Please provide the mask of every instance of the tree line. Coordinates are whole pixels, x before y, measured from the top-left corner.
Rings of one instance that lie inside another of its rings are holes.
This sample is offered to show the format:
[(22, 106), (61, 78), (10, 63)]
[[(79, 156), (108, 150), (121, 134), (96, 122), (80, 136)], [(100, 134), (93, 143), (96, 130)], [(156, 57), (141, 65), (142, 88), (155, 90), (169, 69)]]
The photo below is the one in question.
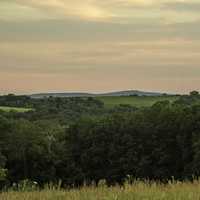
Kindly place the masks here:
[[(189, 95), (181, 96), (176, 102), (170, 103), (169, 101), (157, 102), (153, 106), (146, 108), (136, 108), (129, 106), (118, 106), (111, 109), (105, 108), (102, 102), (92, 98), (73, 98), (69, 99), (55, 98), (50, 98), (38, 100), (34, 100), (27, 98), (29, 102), (25, 102), (27, 106), (32, 105), (35, 110), (26, 113), (6, 112), (0, 112), (0, 188), (12, 186), (12, 185), (26, 179), (37, 182), (41, 186), (50, 182), (56, 183), (62, 179), (62, 187), (69, 187), (80, 186), (84, 184), (97, 184), (101, 179), (105, 180), (108, 185), (121, 184), (128, 178), (132, 180), (137, 179), (141, 179), (156, 180), (165, 182), (172, 178), (178, 180), (191, 180), (200, 176), (200, 97), (198, 93), (193, 92)], [(11, 103), (16, 101), (20, 104), (20, 97)]]

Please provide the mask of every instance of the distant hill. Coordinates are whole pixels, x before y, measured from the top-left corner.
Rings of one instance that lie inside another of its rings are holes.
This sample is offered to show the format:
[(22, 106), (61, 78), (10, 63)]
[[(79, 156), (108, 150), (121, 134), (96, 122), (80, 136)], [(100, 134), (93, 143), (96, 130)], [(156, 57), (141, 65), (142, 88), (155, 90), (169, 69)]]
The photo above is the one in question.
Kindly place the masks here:
[(135, 90), (128, 90), (126, 91), (121, 91), (105, 93), (98, 94), (92, 93), (44, 93), (34, 94), (30, 95), (30, 97), (35, 98), (43, 98), (52, 96), (53, 97), (89, 97), (106, 96), (162, 96), (163, 94), (164, 93), (152, 92), (147, 92)]
[(135, 90), (128, 90), (126, 91), (122, 91), (112, 92), (108, 93), (100, 94), (100, 96), (133, 96), (131, 95), (135, 96), (133, 95), (137, 96), (135, 95), (140, 96), (160, 96), (164, 95), (162, 93), (154, 92), (147, 92)]
[(52, 97), (50, 96), (55, 97), (90, 97), (95, 96), (95, 95), (88, 93), (41, 93), (37, 94), (33, 94), (29, 96), (32, 98), (39, 98)]

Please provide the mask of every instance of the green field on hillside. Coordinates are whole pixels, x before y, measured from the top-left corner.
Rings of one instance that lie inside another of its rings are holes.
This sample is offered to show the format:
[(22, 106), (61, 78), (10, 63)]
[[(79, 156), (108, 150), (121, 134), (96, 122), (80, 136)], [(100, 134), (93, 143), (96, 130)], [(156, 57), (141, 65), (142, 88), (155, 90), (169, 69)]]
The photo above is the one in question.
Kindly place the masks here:
[(200, 184), (198, 181), (193, 183), (181, 183), (179, 182), (175, 183), (171, 183), (164, 185), (153, 183), (145, 183), (139, 182), (132, 185), (128, 185), (128, 184), (124, 187), (111, 187), (109, 188), (105, 186), (93, 187), (83, 187), (82, 189), (62, 190), (57, 189), (53, 188), (40, 191), (28, 191), (16, 192), (12, 191), (3, 193), (0, 194), (0, 199), (3, 200), (23, 200), (21, 199), (28, 200), (200, 200)]
[(120, 96), (116, 97), (112, 96), (99, 96), (101, 97), (97, 97), (97, 99), (103, 101), (106, 106), (111, 107), (121, 104), (128, 104), (137, 107), (145, 107), (150, 106), (159, 101), (163, 101), (167, 100), (171, 102), (172, 102), (178, 99), (180, 97), (176, 96), (154, 96), (156, 97), (150, 96)]
[(33, 109), (27, 108), (23, 108), (15, 107), (1, 106), (0, 105), (0, 110), (7, 112), (13, 111), (20, 112), (27, 112), (32, 110)]

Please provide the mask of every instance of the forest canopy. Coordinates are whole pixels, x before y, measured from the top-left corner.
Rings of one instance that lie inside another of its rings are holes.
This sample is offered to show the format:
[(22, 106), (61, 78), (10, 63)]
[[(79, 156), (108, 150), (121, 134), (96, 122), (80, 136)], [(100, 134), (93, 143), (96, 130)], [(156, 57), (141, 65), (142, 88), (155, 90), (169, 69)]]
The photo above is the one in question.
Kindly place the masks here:
[(156, 180), (165, 182), (172, 178), (178, 180), (191, 180), (200, 176), (200, 95), (196, 92), (191, 92), (190, 95), (180, 96), (175, 102), (165, 101), (157, 102), (153, 106), (137, 108), (129, 105), (119, 105), (111, 108), (105, 107), (103, 102), (95, 98), (62, 98), (52, 97), (40, 99), (33, 99), (27, 96), (18, 96), (12, 95), (0, 96), (0, 106), (9, 106), (31, 108), (29, 112), (10, 112), (0, 111), (0, 187), (2, 188), (11, 186), (15, 183), (25, 180), (35, 181), (41, 186), (49, 182), (58, 183), (61, 179), (63, 187), (80, 186), (84, 184), (98, 183), (101, 179), (105, 180), (108, 185), (123, 184), (126, 179), (141, 179)]

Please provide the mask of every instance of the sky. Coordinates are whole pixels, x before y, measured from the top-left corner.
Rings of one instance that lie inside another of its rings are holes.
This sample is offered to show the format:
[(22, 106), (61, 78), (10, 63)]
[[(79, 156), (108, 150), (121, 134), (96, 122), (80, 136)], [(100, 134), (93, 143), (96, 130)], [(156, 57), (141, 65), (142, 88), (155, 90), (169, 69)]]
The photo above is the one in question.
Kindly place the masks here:
[(101, 92), (134, 89), (148, 91), (155, 91), (177, 93), (187, 93), (193, 90), (199, 90), (200, 80), (200, 0), (194, 0), (0, 0), (0, 94), (14, 93), (19, 94), (46, 92)]

